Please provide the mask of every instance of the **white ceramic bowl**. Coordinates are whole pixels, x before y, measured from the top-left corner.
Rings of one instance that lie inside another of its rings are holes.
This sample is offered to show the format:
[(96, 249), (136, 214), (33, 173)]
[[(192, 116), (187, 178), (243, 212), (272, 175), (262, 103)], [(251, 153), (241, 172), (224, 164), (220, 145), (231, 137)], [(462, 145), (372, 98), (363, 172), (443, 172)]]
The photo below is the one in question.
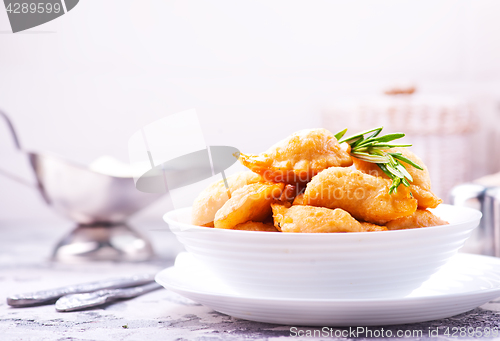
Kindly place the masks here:
[(470, 208), (441, 205), (432, 212), (451, 224), (426, 228), (395, 231), (321, 234), (317, 233), (280, 233), (226, 230), (195, 226), (190, 224), (191, 208), (170, 211), (164, 217), (170, 228), (187, 250), (210, 271), (234, 290), (240, 294), (263, 297), (360, 299), (390, 297), (402, 297), (408, 295), (442, 267), (459, 249), (480, 221), (481, 212)]

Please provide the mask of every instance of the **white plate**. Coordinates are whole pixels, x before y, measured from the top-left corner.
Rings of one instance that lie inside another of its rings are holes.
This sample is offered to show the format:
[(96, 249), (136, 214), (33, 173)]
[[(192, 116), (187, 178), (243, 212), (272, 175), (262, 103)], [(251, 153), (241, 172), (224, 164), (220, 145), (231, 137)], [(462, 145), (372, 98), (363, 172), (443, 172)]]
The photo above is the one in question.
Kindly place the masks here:
[(428, 321), (453, 316), (473, 309), (495, 298), (500, 296), (500, 258), (465, 254), (458, 254), (435, 275), (407, 297), (376, 299), (311, 299), (289, 298), (270, 298), (242, 295), (227, 287), (204, 268), (189, 253), (179, 255), (175, 266), (166, 269), (157, 274), (156, 281), (164, 287), (222, 313), (247, 320), (279, 324), (310, 326), (361, 326), (390, 325)]

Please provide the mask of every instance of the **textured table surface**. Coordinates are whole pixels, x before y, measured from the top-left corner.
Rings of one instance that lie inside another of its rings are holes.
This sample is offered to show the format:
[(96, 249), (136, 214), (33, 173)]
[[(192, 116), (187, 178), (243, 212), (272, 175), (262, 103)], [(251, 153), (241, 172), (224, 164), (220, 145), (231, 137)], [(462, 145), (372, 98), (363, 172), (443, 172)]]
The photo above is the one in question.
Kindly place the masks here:
[[(98, 263), (74, 265), (54, 263), (48, 260), (52, 247), (63, 234), (68, 231), (71, 224), (58, 221), (54, 223), (0, 222), (0, 340), (213, 340), (273, 340), (291, 338), (300, 330), (301, 335), (319, 335), (320, 328), (299, 327), (295, 332), (291, 332), (290, 327), (245, 321), (222, 314), (176, 294), (162, 289), (137, 298), (86, 311), (63, 313), (56, 312), (53, 305), (24, 308), (12, 308), (6, 305), (5, 298), (9, 295), (120, 276), (141, 273), (154, 273), (173, 264), (174, 257), (182, 248), (170, 233), (156, 226), (143, 224), (140, 229), (152, 239), (158, 254), (157, 259), (151, 262), (135, 264), (119, 263)], [(394, 331), (423, 331), (422, 337), (411, 337), (406, 339), (429, 339), (428, 331), (438, 329), (440, 340), (457, 339), (443, 335), (447, 327), (500, 328), (500, 298), (469, 312), (445, 319), (423, 323), (393, 326), (369, 327), (372, 331), (384, 329)]]

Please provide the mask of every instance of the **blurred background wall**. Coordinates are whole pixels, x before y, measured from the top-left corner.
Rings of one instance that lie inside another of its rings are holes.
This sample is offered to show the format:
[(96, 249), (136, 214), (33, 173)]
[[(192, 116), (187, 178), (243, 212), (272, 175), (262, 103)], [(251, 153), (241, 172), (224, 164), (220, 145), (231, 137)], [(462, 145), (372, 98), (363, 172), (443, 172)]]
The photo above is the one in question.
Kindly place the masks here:
[[(429, 1), (331, 1), (260, 1), (82, 0), (76, 8), (61, 18), (25, 32), (11, 34), (6, 12), (0, 9), (0, 108), (10, 114), (25, 148), (31, 150), (48, 150), (82, 163), (88, 163), (105, 153), (127, 162), (127, 139), (142, 126), (172, 113), (191, 108), (197, 108), (207, 144), (232, 145), (246, 152), (259, 152), (296, 130), (326, 125), (332, 130), (342, 130), (344, 124), (337, 108), (364, 98), (379, 98), (385, 89), (398, 85), (415, 85), (421, 99), (436, 98), (439, 103), (447, 100), (472, 108), (477, 129), (472, 131), (471, 148), (465, 150), (471, 170), (466, 176), (472, 178), (500, 170), (496, 132), (500, 109), (500, 1)], [(0, 176), (0, 221), (24, 218), (41, 219), (52, 217), (54, 213), (44, 206), (36, 191)], [(31, 176), (25, 159), (14, 151), (6, 129), (0, 125), (0, 166), (27, 178)], [(141, 214), (145, 217), (158, 218), (169, 206), (166, 198)], [(451, 143), (452, 150), (460, 150), (462, 145)]]

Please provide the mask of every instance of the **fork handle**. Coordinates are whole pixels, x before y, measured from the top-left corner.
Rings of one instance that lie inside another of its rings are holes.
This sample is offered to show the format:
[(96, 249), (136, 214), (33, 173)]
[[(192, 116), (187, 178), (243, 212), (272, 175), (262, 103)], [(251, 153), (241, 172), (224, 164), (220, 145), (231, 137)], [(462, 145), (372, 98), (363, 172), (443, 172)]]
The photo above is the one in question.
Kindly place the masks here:
[(136, 297), (154, 290), (162, 288), (162, 286), (154, 282), (141, 286), (119, 289), (108, 289), (100, 290), (88, 293), (67, 295), (60, 298), (55, 305), (56, 311), (61, 312), (70, 312), (100, 306), (121, 299), (128, 299)]

